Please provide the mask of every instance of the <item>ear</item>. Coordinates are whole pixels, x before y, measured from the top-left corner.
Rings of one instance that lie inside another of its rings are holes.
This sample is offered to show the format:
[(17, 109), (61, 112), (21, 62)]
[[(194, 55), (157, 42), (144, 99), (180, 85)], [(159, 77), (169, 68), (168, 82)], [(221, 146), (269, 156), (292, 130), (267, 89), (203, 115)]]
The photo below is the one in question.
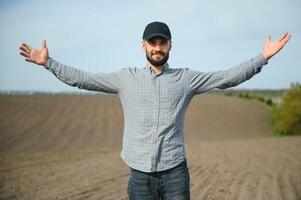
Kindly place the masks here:
[(146, 49), (145, 44), (145, 40), (142, 40), (142, 46), (141, 46), (144, 51), (145, 51), (145, 47)]
[(172, 41), (170, 39), (169, 43), (170, 42), (169, 52), (172, 48)]

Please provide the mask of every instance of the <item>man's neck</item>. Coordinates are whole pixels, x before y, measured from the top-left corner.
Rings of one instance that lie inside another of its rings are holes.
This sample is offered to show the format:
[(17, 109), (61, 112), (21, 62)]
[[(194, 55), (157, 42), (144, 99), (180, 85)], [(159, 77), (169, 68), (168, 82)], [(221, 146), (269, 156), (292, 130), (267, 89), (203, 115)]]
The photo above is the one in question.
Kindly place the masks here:
[(148, 62), (148, 66), (152, 68), (156, 74), (160, 74), (163, 69), (163, 67), (166, 65), (164, 64), (160, 66), (155, 66)]

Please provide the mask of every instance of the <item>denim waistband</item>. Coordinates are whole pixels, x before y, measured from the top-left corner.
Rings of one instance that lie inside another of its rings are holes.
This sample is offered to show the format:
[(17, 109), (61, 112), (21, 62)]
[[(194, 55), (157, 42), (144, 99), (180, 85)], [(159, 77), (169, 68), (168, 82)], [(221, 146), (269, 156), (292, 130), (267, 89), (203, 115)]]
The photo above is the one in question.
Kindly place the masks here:
[(187, 169), (187, 162), (186, 157), (181, 163), (176, 166), (169, 169), (163, 171), (153, 172), (144, 172), (134, 169), (130, 167), (129, 167), (131, 171), (139, 172), (141, 173), (148, 174), (152, 175), (152, 174), (156, 175), (157, 174), (161, 174), (168, 173), (168, 172), (177, 168), (186, 167)]

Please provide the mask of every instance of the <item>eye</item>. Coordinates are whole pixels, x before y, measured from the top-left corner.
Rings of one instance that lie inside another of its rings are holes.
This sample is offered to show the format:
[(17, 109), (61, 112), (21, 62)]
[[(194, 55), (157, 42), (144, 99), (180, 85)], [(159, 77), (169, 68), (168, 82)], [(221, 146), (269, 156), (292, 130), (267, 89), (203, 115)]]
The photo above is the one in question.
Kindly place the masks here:
[(166, 46), (168, 44), (168, 40), (160, 38), (154, 38), (152, 39), (148, 41), (147, 41), (149, 45), (151, 45), (153, 47), (157, 45), (162, 46)]
[(152, 46), (155, 46), (155, 40), (151, 40), (147, 42)]
[(167, 45), (168, 41), (166, 40), (160, 40), (160, 44), (163, 45)]

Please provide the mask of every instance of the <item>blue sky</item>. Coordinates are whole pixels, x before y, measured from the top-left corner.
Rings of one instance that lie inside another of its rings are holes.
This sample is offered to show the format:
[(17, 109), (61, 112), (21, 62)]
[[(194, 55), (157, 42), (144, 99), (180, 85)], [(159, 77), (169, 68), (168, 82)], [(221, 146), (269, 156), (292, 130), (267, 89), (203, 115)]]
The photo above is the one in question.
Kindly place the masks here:
[(262, 89), (273, 89), (288, 88), (292, 82), (301, 82), (301, 52), (301, 0), (295, 0), (254, 0), (250, 1), (238, 0), (230, 0), (226, 1), (216, 0), (207, 1), (193, 0), (180, 1), (176, 0), (161, 1), (157, 0), (150, 1), (132, 0), (127, 1), (115, 0), (89, 1), (36, 1), (32, 0), (16, 1), (4, 1), (0, 0), (0, 23), (1, 27), (0, 36), (1, 49), (0, 56), (0, 91), (7, 90), (26, 91), (30, 90), (59, 92), (64, 91), (80, 91), (59, 81), (49, 72), (42, 67), (26, 62), (19, 54), (19, 46), (24, 42), (40, 48), (42, 39), (46, 39), (50, 56), (58, 61), (85, 71), (96, 72), (112, 72), (125, 67), (144, 67), (146, 63), (145, 55), (141, 47), (141, 38), (145, 26), (152, 21), (162, 21), (167, 23), (170, 27), (173, 39), (173, 46), (170, 56), (169, 63), (171, 67), (186, 67), (204, 72), (224, 70), (256, 56), (261, 53), (266, 38), (270, 33), (273, 41), (287, 31), (292, 35), (292, 39), (279, 54), (272, 58), (259, 74), (235, 88)]

